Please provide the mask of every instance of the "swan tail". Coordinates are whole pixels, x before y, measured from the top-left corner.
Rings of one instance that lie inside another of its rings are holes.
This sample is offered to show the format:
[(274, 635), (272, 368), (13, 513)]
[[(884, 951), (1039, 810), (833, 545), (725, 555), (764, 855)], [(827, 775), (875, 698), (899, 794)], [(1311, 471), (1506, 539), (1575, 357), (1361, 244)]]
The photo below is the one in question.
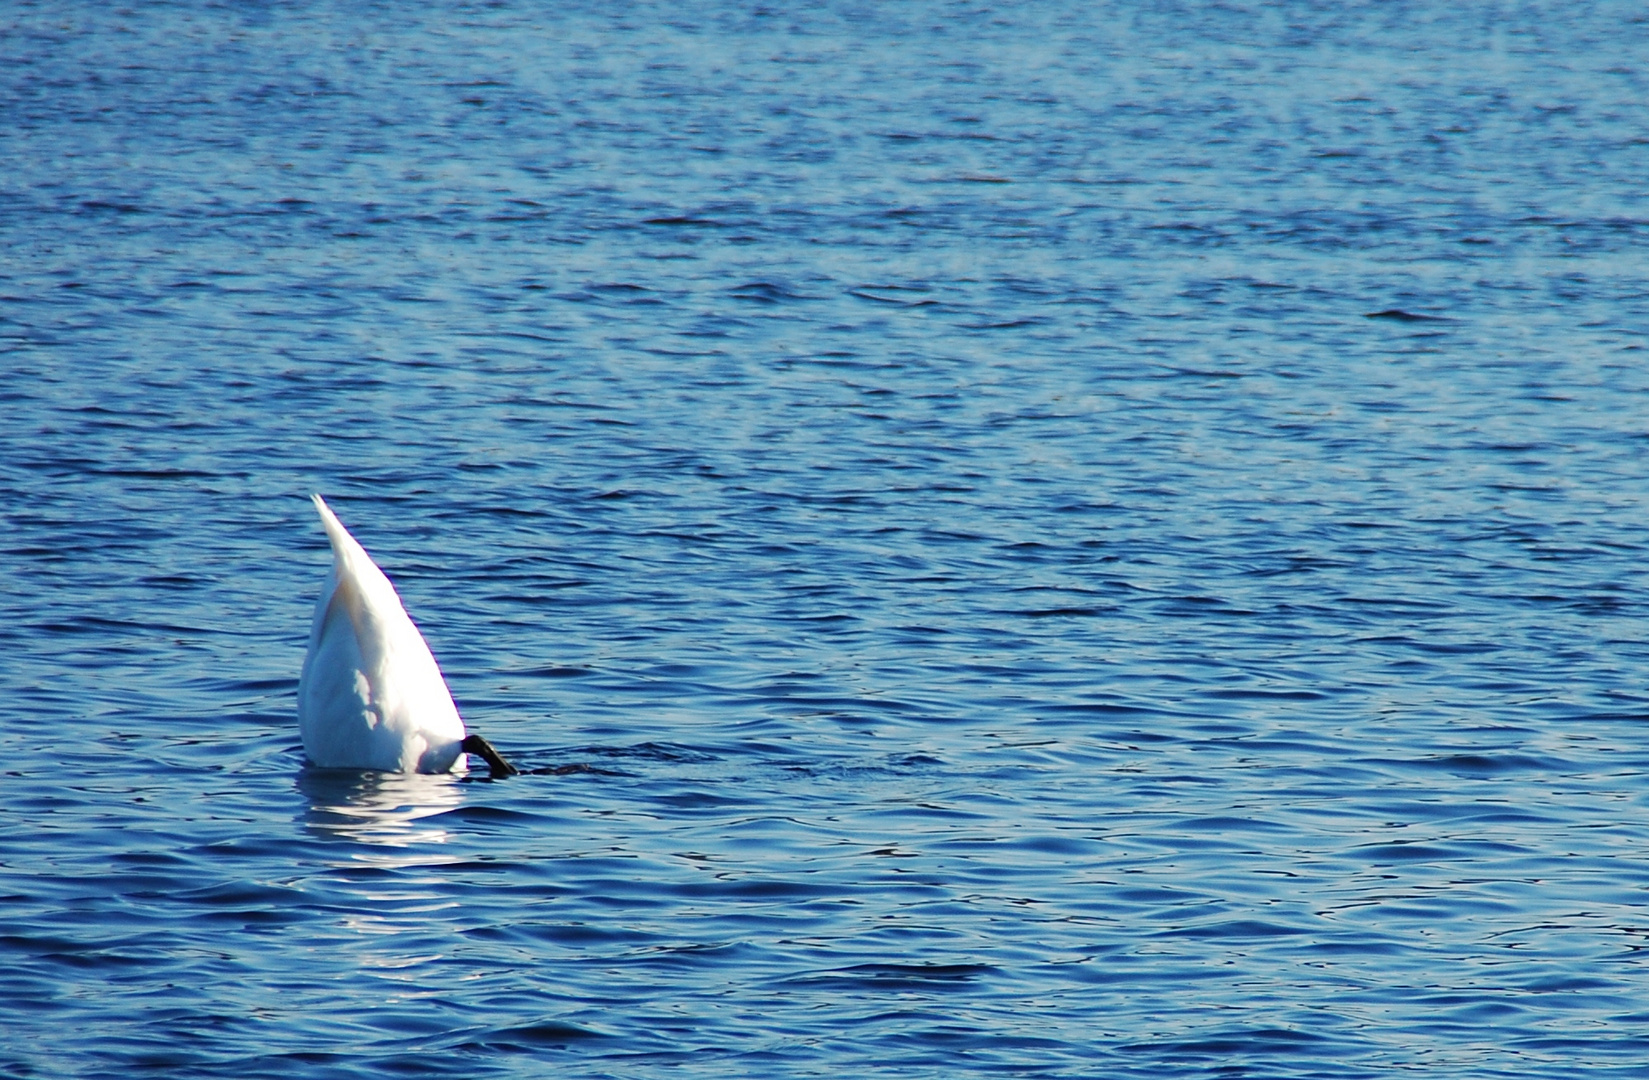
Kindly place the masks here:
[(319, 494), (311, 494), (312, 501), (319, 515), (336, 560), (357, 572), (360, 563), (364, 562), (375, 566), (360, 545), (347, 530)]

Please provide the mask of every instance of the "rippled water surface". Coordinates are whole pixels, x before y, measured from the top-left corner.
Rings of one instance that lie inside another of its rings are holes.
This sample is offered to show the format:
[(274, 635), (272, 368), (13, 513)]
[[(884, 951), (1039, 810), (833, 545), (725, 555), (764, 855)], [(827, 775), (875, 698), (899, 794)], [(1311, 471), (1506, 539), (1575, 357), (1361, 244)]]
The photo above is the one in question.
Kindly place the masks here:
[[(1649, 1057), (1649, 643), (1644, 531), (1649, 519), (1649, 26), (1639, 5), (945, 4), (862, 5), (9, 4), (0, 13), (0, 747), (0, 1073), (7, 1076), (1130, 1077), (1641, 1076)], [(329, 562), (309, 492), (322, 491), (400, 587), (471, 724), (532, 772), (509, 782), (306, 770), (293, 705), (309, 618)]]

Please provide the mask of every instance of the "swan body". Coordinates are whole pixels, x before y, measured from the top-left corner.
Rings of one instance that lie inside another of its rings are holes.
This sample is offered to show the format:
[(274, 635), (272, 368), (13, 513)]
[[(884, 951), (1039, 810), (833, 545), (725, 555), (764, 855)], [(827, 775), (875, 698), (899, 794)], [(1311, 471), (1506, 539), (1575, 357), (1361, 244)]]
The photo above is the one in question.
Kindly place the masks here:
[(317, 494), (312, 498), (329, 539), (335, 561), (316, 606), (298, 690), (298, 721), (305, 751), (315, 766), (400, 772), (439, 773), (466, 767), (466, 730), (439, 669), (421, 633), (406, 612), (392, 584)]

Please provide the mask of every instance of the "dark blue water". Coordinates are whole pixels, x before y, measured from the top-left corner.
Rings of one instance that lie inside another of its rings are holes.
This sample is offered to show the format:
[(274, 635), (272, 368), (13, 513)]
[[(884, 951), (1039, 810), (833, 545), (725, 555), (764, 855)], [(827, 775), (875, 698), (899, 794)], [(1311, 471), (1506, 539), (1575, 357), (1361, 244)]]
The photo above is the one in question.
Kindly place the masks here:
[[(1224, 4), (550, 5), (9, 3), (0, 14), (0, 1070), (15, 1077), (1134, 1077), (1641, 1076), (1649, 1058), (1649, 355), (1649, 26), (1639, 5)], [(309, 492), (322, 491), (400, 587), (471, 724), (535, 774), (504, 782), (306, 771), (293, 706), (310, 611), (329, 563)]]

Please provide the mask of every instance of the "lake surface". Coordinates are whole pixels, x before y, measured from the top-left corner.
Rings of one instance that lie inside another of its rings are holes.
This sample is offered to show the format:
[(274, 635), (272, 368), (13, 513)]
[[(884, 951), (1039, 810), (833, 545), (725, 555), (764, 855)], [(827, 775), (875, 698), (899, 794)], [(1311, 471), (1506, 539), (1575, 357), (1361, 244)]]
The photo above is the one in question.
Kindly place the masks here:
[[(912, 3), (880, 5), (177, 4), (10, 3), (0, 15), (0, 747), (0, 1074), (10, 1077), (1392, 1077), (1640, 1077), (1649, 1059), (1649, 353), (1649, 28), (1641, 5)], [(321, 491), (400, 588), (470, 723), (532, 774), (504, 782), (306, 770), (295, 722), (295, 682), (329, 554), (307, 495)]]

